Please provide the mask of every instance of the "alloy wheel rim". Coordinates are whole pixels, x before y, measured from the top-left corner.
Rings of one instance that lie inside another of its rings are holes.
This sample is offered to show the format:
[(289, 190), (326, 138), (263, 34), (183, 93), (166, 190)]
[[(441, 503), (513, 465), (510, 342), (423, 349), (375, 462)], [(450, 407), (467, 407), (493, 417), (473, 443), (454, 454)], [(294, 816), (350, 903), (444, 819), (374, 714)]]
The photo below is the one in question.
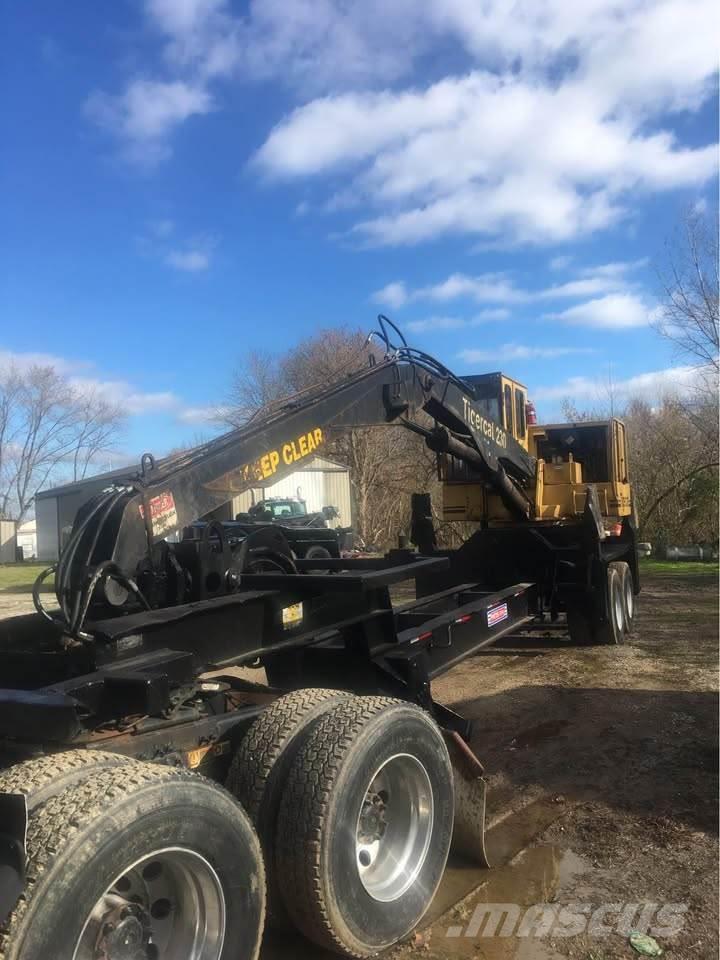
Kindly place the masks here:
[(408, 754), (398, 754), (385, 761), (374, 774), (365, 793), (358, 816), (355, 838), (355, 857), (360, 880), (367, 893), (374, 899), (381, 902), (392, 902), (402, 896), (416, 880), (424, 864), (430, 844), (434, 820), (434, 802), (432, 786), (426, 768), (416, 757)]
[(150, 853), (131, 864), (110, 884), (89, 913), (75, 947), (72, 960), (219, 960), (225, 939), (226, 905), (221, 883), (215, 870), (206, 859), (194, 851), (179, 847), (168, 847)]

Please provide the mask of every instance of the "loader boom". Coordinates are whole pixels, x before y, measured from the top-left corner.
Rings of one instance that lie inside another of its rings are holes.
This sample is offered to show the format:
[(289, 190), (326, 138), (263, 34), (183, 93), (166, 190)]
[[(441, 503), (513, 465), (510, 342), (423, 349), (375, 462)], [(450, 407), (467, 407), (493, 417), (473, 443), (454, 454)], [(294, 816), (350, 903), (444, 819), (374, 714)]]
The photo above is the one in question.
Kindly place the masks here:
[(474, 389), (431, 357), (405, 346), (395, 347), (390, 343), (384, 319), (382, 333), (388, 355), (329, 387), (312, 390), (283, 403), (246, 424), (192, 450), (157, 462), (149, 455), (143, 456), (141, 473), (97, 497), (78, 515), (72, 535), (58, 565), (55, 590), (72, 633), (78, 631), (81, 617), (74, 611), (86, 609), (90, 599), (88, 570), (102, 570), (101, 577), (114, 579), (118, 588), (109, 594), (122, 598), (134, 589), (139, 570), (157, 565), (157, 546), (170, 532), (179, 530), (261, 481), (280, 479), (324, 446), (334, 431), (370, 426), (395, 425), (420, 433), (433, 451), (447, 452), (470, 465), (498, 494), (509, 511), (520, 520), (530, 515), (530, 498), (536, 462), (504, 427), (492, 420), (474, 403)]

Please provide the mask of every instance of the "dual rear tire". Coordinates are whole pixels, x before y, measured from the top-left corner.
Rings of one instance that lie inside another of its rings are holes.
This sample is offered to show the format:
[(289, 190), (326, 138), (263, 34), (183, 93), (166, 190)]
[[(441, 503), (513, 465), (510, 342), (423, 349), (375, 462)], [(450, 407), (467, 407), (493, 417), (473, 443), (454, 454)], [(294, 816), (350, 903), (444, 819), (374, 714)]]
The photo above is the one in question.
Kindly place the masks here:
[(271, 915), (275, 920), (288, 921), (319, 946), (350, 957), (370, 957), (406, 936), (426, 912), (442, 876), (450, 847), (454, 802), (452, 768), (444, 738), (430, 716), (412, 704), (380, 697), (357, 697), (336, 691), (302, 690), (278, 699), (251, 727), (233, 763), (228, 783), (250, 814), (265, 849)]
[(451, 763), (443, 737), (430, 717), (414, 705), (379, 697), (358, 697), (341, 703), (326, 714), (308, 736), (289, 773), (280, 809), (274, 867), (282, 881), (282, 901), (295, 926), (318, 946), (353, 957), (371, 957), (406, 936), (424, 915), (440, 883), (449, 851), (453, 825), (454, 792)]
[(25, 794), (29, 813), (26, 885), (13, 913), (0, 928), (0, 960), (257, 960), (264, 925), (266, 892), (264, 845), (273, 914), (288, 919), (315, 944), (354, 958), (375, 955), (408, 934), (425, 913), (440, 882), (450, 847), (454, 802), (452, 767), (443, 736), (429, 715), (414, 705), (381, 697), (356, 697), (337, 690), (303, 690), (278, 699), (249, 729), (232, 766), (227, 784), (235, 794), (187, 770), (136, 761), (113, 754), (75, 751), (17, 765), (0, 775), (0, 792)]
[[(13, 912), (0, 931), (0, 959), (5, 960), (94, 960), (98, 957), (129, 960), (257, 960), (263, 926), (265, 903), (265, 878), (260, 846), (247, 816), (226, 790), (185, 770), (131, 761), (110, 766), (86, 764), (85, 776), (31, 807), (27, 838), (27, 879), (24, 891)], [(21, 777), (23, 764), (11, 769), (13, 777)]]
[(608, 598), (607, 617), (600, 619), (586, 598), (570, 599), (567, 603), (567, 620), (570, 637), (574, 643), (585, 646), (598, 645), (617, 645), (623, 643), (628, 635), (633, 630), (636, 606), (633, 579), (629, 565), (623, 561), (610, 563), (607, 568), (608, 588)]

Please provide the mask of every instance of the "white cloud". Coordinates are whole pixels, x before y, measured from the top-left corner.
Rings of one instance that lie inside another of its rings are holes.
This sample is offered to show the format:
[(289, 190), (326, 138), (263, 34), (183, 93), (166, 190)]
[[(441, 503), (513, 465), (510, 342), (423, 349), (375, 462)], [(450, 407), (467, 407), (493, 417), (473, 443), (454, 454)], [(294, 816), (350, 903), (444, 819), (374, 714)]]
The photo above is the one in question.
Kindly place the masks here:
[(403, 281), (396, 281), (373, 293), (371, 298), (374, 302), (391, 307), (398, 308), (410, 302), (421, 301), (447, 302), (459, 298), (466, 298), (481, 302), (518, 303), (528, 300), (531, 296), (525, 291), (516, 289), (504, 274), (488, 274), (473, 276), (461, 273), (454, 273), (444, 281), (411, 290)]
[(205, 271), (209, 268), (211, 261), (211, 256), (209, 252), (205, 250), (192, 249), (194, 250), (173, 250), (167, 253), (165, 257), (165, 261), (168, 266), (181, 271), (193, 273)]
[(229, 409), (220, 405), (206, 406), (187, 407), (180, 411), (177, 416), (178, 421), (189, 424), (197, 424), (216, 425), (230, 415)]
[(70, 389), (89, 397), (95, 397), (115, 406), (123, 413), (132, 416), (164, 412), (173, 413), (180, 416), (185, 407), (180, 398), (171, 391), (144, 391), (127, 380), (105, 378), (91, 371), (94, 365), (89, 362), (45, 353), (12, 351), (0, 349), (0, 371), (13, 367), (22, 373), (36, 366), (51, 367), (61, 376), (65, 378)]
[(175, 222), (171, 219), (159, 219), (161, 220), (150, 221), (148, 224), (148, 229), (151, 235), (161, 240), (168, 238), (175, 232)]
[[(270, 178), (297, 180), (316, 178), (327, 199), (313, 199), (313, 209), (332, 213), (362, 206), (349, 233), (363, 245), (407, 245), (449, 234), (478, 235), (484, 244), (551, 244), (571, 241), (618, 223), (643, 194), (700, 185), (716, 173), (715, 146), (685, 146), (675, 137), (671, 112), (696, 110), (712, 92), (716, 70), (717, 13), (711, 0), (592, 0), (570, 7), (566, 0), (490, 0), (481, 4), (468, 0), (363, 0), (251, 0), (240, 13), (226, 0), (144, 0), (147, 21), (162, 40), (162, 80), (135, 75), (115, 97), (97, 92), (89, 101), (90, 114), (120, 137), (129, 156), (149, 164), (168, 156), (171, 132), (189, 118), (214, 110), (219, 80), (282, 82), (301, 105), (276, 124), (255, 155), (254, 166)], [(423, 85), (417, 83), (414, 68), (434, 54), (468, 65), (466, 72)]]
[(454, 316), (433, 316), (420, 320), (410, 321), (403, 325), (411, 332), (432, 332), (475, 327), (495, 321), (507, 319), (511, 313), (506, 309), (500, 308), (483, 310), (470, 318), (465, 318)]
[(138, 250), (144, 255), (155, 259), (176, 270), (188, 273), (199, 273), (208, 270), (212, 263), (214, 250), (218, 242), (218, 237), (210, 233), (203, 233), (192, 236), (183, 236), (176, 223), (170, 219), (148, 221), (145, 230), (137, 239)]
[(510, 311), (505, 308), (489, 308), (481, 311), (474, 317), (474, 322), (478, 323), (482, 323), (499, 320), (506, 319), (510, 316)]
[(550, 269), (560, 271), (567, 269), (573, 261), (573, 255), (560, 255), (551, 259), (549, 263)]
[(623, 277), (632, 272), (648, 265), (649, 259), (646, 257), (631, 261), (616, 261), (603, 264), (583, 267), (579, 269), (579, 273), (583, 276), (587, 277), (589, 276), (594, 277), (599, 276), (612, 278)]
[(658, 0), (653, 6), (634, 0), (620, 6), (593, 0), (574, 15), (563, 2), (475, 3), (428, 1), (411, 20), (461, 43), (480, 66), (462, 76), (447, 77), (423, 89), (356, 91), (321, 97), (297, 109), (275, 126), (255, 160), (270, 176), (294, 179), (335, 173), (350, 186), (343, 188), (379, 210), (355, 224), (354, 234), (374, 244), (408, 244), (450, 233), (470, 233), (522, 243), (557, 243), (607, 227), (621, 218), (638, 191), (655, 191), (701, 183), (715, 174), (715, 147), (684, 148), (658, 121), (667, 110), (695, 109), (710, 92), (716, 68), (714, 9), (708, 0)]
[(90, 364), (73, 361), (51, 354), (40, 352), (17, 352), (0, 349), (0, 372), (6, 371), (12, 368), (21, 373), (26, 372), (34, 367), (53, 367), (58, 375), (64, 376), (76, 372), (83, 367), (87, 368)]
[(536, 290), (518, 287), (507, 274), (497, 273), (472, 276), (464, 273), (454, 273), (443, 281), (412, 289), (403, 281), (394, 281), (372, 294), (371, 299), (376, 303), (398, 309), (409, 303), (420, 301), (447, 302), (457, 299), (469, 299), (479, 303), (522, 304), (545, 300), (575, 299), (594, 295), (629, 291), (633, 287), (627, 275), (645, 264), (645, 259), (583, 267), (578, 270), (576, 278)]
[(535, 400), (560, 400), (564, 399), (579, 400), (607, 401), (609, 394), (618, 400), (634, 397), (640, 397), (650, 400), (655, 400), (667, 395), (691, 395), (696, 388), (702, 375), (696, 366), (679, 366), (639, 374), (625, 379), (577, 377), (570, 378), (563, 383), (545, 387), (536, 388), (533, 392)]
[(389, 307), (398, 308), (404, 305), (408, 300), (408, 292), (405, 283), (401, 281), (388, 283), (385, 287), (371, 294), (371, 300), (376, 303)]
[(678, 146), (669, 132), (646, 133), (647, 112), (633, 116), (596, 96), (600, 91), (581, 87), (575, 79), (553, 88), (511, 75), (500, 77), (481, 70), (463, 76), (445, 79), (425, 89), (401, 92), (351, 93), (316, 100), (300, 108), (275, 127), (256, 155), (256, 163), (271, 176), (294, 179), (330, 173), (349, 177), (357, 193), (379, 208), (379, 214), (355, 223), (354, 233), (372, 243), (398, 245), (413, 243), (443, 234), (464, 233), (500, 237), (519, 243), (558, 243), (608, 226), (623, 216), (629, 191), (666, 189), (699, 183), (712, 176), (716, 164), (715, 147), (690, 149)]
[(586, 354), (595, 352), (589, 348), (562, 346), (547, 347), (526, 345), (513, 343), (507, 343), (491, 350), (483, 349), (464, 349), (457, 354), (459, 358), (469, 363), (506, 360), (547, 359), (552, 359), (573, 354)]
[(548, 314), (546, 318), (581, 326), (608, 329), (620, 329), (647, 326), (655, 316), (657, 308), (651, 307), (639, 296), (629, 293), (614, 293), (578, 304), (558, 313)]
[(224, 0), (147, 0), (147, 12), (155, 21), (160, 28), (170, 35), (186, 35), (202, 28), (209, 18), (223, 9), (226, 5)]
[(93, 93), (86, 102), (85, 107), (87, 115), (122, 142), (126, 159), (143, 166), (152, 166), (167, 156), (170, 149), (168, 143), (170, 135), (177, 126), (193, 116), (205, 114), (213, 109), (212, 97), (202, 86), (179, 80), (167, 82), (137, 79), (130, 83), (122, 94), (113, 96), (100, 92)]
[(126, 380), (107, 380), (99, 378), (74, 376), (68, 379), (69, 386), (81, 393), (97, 397), (117, 407), (124, 413), (133, 416), (175, 410), (181, 402), (173, 392), (143, 392)]

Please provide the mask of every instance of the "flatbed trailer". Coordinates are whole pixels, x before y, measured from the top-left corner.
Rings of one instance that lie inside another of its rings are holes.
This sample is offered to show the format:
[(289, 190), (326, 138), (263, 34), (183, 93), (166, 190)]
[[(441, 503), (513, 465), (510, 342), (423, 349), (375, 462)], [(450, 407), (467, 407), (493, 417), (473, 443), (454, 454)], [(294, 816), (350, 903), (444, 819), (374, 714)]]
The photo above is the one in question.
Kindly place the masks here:
[[(456, 839), (467, 853), (484, 863), (484, 783), (481, 766), (468, 747), (472, 723), (432, 698), (431, 682), (461, 661), (535, 619), (536, 597), (533, 585), (525, 582), (492, 592), (475, 583), (462, 583), (393, 607), (390, 589), (419, 577), (436, 575), (449, 569), (449, 558), (423, 558), (405, 549), (378, 558), (324, 560), (325, 574), (249, 574), (245, 592), (227, 597), (217, 615), (273, 623), (260, 646), (249, 644), (231, 654), (219, 648), (207, 661), (197, 658), (196, 624), (205, 622), (205, 600), (174, 608), (172, 649), (163, 645), (168, 626), (146, 632), (143, 654), (116, 659), (136, 628), (131, 617), (93, 625), (98, 642), (92, 671), (75, 674), (79, 662), (76, 650), (59, 656), (42, 642), (28, 648), (25, 617), (7, 621), (5, 647), (0, 653), (5, 688), (0, 695), (0, 767), (0, 790), (21, 785), (23, 768), (36, 772), (25, 791), (0, 793), (0, 840), (2, 907), (10, 911), (26, 879), (24, 865), (27, 824), (59, 797), (71, 796), (84, 781), (101, 789), (117, 782), (120, 758), (173, 770), (185, 769), (219, 783), (226, 783), (244, 737), (266, 710), (300, 693), (342, 690), (360, 704), (386, 697), (388, 706), (405, 702), (432, 718), (452, 762), (453, 777), (443, 787), (454, 798)], [(113, 938), (94, 931), (95, 957), (126, 957)], [(231, 668), (265, 665), (270, 686), (239, 677)], [(142, 935), (141, 909), (122, 920), (129, 938)], [(43, 682), (56, 670), (56, 680), (27, 690), (28, 665)], [(52, 777), (34, 792), (34, 780), (44, 763)], [(176, 696), (190, 686), (196, 691), (191, 705)], [(162, 957), (193, 958), (196, 953), (166, 953)], [(91, 950), (82, 935), (75, 949)], [(327, 708), (342, 706), (345, 701), (326, 700)], [(75, 960), (75, 953), (59, 954), (57, 960)], [(126, 954), (131, 958), (155, 956), (151, 952)], [(116, 724), (118, 711), (127, 714), (125, 724)], [(399, 918), (403, 928), (417, 918)], [(69, 772), (62, 765), (73, 756)], [(316, 570), (317, 559), (305, 562)]]
[[(194, 633), (198, 618), (205, 622), (203, 601), (174, 608), (174, 648), (162, 646), (167, 628), (158, 631), (158, 645), (145, 641), (146, 653), (116, 660), (117, 649), (136, 636), (132, 618), (94, 625), (105, 642), (90, 671), (67, 677), (79, 664), (72, 652), (59, 658), (41, 645), (28, 649), (23, 630), (18, 632), (16, 650), (10, 642), (0, 652), (4, 687), (0, 701), (0, 762), (4, 766), (39, 755), (47, 749), (112, 748), (141, 760), (169, 759), (187, 766), (204, 746), (212, 744), (200, 767), (218, 774), (229, 751), (222, 746), (254, 719), (270, 699), (296, 688), (339, 685), (358, 695), (388, 695), (414, 702), (434, 715), (443, 727), (470, 738), (470, 723), (432, 699), (429, 683), (475, 652), (536, 618), (534, 585), (525, 582), (494, 592), (472, 583), (458, 584), (393, 608), (390, 587), (450, 568), (448, 558), (423, 558), (401, 549), (381, 558), (306, 560), (314, 570), (319, 562), (332, 575), (275, 574), (248, 575), (246, 592), (227, 597), (218, 615), (238, 617), (238, 608), (253, 621), (259, 613), (276, 627), (260, 646), (251, 643), (231, 655), (219, 648), (213, 658), (211, 642), (202, 648), (207, 660), (198, 659)], [(172, 686), (194, 683), (205, 674), (212, 674), (192, 715), (182, 709), (173, 711)], [(218, 670), (265, 666), (270, 684), (266, 695), (263, 686), (230, 675), (218, 677)], [(28, 690), (26, 680), (30, 666), (46, 681), (43, 659), (54, 660), (59, 679)], [(123, 730), (107, 728), (120, 711), (133, 720)], [(217, 693), (230, 692), (231, 708), (219, 710)], [(8, 637), (14, 638), (12, 617), (5, 626)], [(250, 702), (240, 707), (244, 693)]]
[[(487, 866), (484, 842), (485, 784), (482, 765), (469, 748), (472, 723), (433, 697), (432, 681), (499, 638), (537, 623), (565, 623), (575, 643), (618, 643), (630, 629), (639, 585), (634, 531), (622, 458), (610, 453), (617, 481), (582, 484), (580, 464), (556, 454), (566, 440), (559, 426), (543, 435), (553, 467), (529, 455), (526, 436), (488, 418), (484, 395), (417, 350), (392, 348), (384, 325), (386, 360), (191, 452), (158, 465), (146, 455), (139, 474), (103, 492), (81, 510), (59, 563), (40, 577), (33, 592), (38, 614), (11, 618), (0, 625), (0, 960), (257, 960), (265, 922), (289, 922), (318, 946), (349, 957), (372, 957), (411, 933), (439, 885), (453, 838), (464, 854)], [(437, 549), (427, 494), (413, 496), (412, 543), (376, 558), (296, 557), (278, 526), (259, 527), (235, 539), (215, 520), (177, 543), (165, 539), (170, 527), (184, 528), (260, 475), (278, 474), (321, 444), (327, 423), (347, 428), (394, 421), (424, 436), (453, 482), (490, 505), (479, 529), (457, 550)], [(593, 425), (586, 444), (589, 468), (597, 472), (608, 427)], [(52, 573), (59, 610), (46, 608), (39, 587)], [(414, 599), (394, 606), (391, 591), (414, 582)], [(248, 680), (247, 668), (264, 668), (267, 684)], [(410, 418), (418, 409), (435, 419), (432, 429)], [(575, 450), (582, 452), (581, 429), (573, 425)], [(608, 530), (608, 502), (619, 513)]]

